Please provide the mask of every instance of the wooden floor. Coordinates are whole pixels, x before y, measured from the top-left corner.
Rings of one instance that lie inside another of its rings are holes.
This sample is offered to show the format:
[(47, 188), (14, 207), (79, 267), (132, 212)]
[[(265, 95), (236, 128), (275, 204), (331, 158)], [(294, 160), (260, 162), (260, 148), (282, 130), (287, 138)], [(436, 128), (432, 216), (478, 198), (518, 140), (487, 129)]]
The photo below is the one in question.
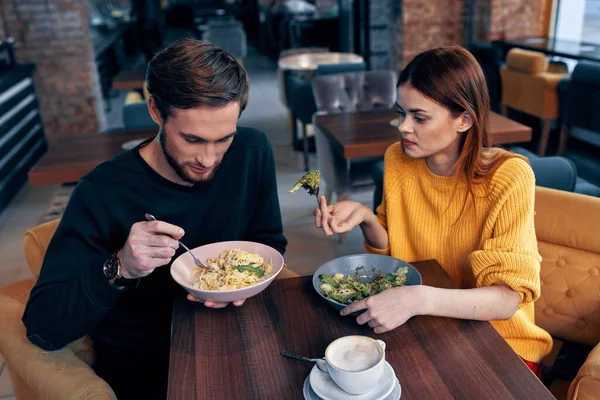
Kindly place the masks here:
[[(32, 276), (26, 263), (23, 251), (23, 235), (26, 230), (36, 225), (43, 215), (52, 194), (56, 187), (52, 186), (33, 187), (25, 186), (13, 201), (0, 215), (0, 287), (19, 280)], [(2, 355), (0, 353), (0, 400), (15, 400), (9, 377)]]
[(53, 192), (57, 186), (43, 186), (35, 187), (25, 186), (17, 196), (5, 210), (0, 215), (0, 288), (12, 282), (32, 276), (27, 266), (23, 252), (23, 242), (24, 232), (28, 229), (38, 224), (39, 220), (43, 215)]

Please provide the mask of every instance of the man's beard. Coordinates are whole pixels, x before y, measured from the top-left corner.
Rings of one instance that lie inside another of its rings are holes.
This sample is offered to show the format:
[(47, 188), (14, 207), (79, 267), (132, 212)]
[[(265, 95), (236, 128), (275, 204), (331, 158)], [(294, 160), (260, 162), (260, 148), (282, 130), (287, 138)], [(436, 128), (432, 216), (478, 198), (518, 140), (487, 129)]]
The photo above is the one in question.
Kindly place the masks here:
[(186, 174), (183, 164), (178, 161), (171, 150), (169, 149), (166, 138), (166, 131), (163, 125), (159, 130), (159, 141), (165, 157), (169, 165), (182, 180), (188, 183), (194, 184), (205, 183), (213, 179), (221, 164), (221, 159), (212, 168), (207, 178)]

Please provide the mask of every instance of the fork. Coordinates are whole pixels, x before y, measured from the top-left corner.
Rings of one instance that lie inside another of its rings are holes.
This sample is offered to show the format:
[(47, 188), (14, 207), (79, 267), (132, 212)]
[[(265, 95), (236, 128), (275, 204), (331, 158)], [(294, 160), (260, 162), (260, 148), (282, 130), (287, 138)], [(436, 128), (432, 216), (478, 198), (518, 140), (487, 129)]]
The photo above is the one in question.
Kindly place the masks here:
[[(196, 266), (202, 268), (213, 271), (214, 269), (210, 267), (205, 264), (195, 256), (187, 246), (180, 241), (178, 240), (179, 244), (191, 255)], [(146, 213), (145, 216), (148, 221), (157, 221), (157, 220), (152, 214)]]
[(320, 188), (321, 187), (317, 186), (316, 197), (317, 203), (319, 208), (320, 208), (319, 193)]

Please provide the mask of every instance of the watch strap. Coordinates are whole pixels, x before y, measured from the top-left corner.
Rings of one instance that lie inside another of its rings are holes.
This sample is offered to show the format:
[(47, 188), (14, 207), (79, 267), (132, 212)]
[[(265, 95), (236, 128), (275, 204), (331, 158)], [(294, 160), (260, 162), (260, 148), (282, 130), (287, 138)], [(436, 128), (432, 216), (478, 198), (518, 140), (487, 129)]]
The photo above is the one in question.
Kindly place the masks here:
[(123, 277), (121, 273), (122, 269), (122, 265), (117, 253), (112, 254), (106, 262), (110, 264), (108, 268), (105, 265), (105, 277), (108, 283), (114, 287), (120, 290), (125, 290), (137, 285), (139, 283), (139, 279), (130, 279)]

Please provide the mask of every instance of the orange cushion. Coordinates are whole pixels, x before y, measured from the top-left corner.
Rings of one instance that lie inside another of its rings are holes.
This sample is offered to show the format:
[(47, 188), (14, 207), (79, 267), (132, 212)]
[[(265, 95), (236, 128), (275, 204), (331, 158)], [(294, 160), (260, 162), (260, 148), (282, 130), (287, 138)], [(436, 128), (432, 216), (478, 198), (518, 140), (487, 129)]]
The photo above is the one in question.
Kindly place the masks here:
[(59, 223), (60, 219), (56, 219), (39, 225), (29, 230), (25, 233), (24, 244), (24, 251), (26, 260), (30, 269), (34, 276), (38, 277), (40, 272), (43, 260), (49, 243)]
[(515, 48), (513, 48), (507, 53), (507, 66), (513, 69), (519, 70), (519, 71), (534, 75), (548, 70), (548, 61), (544, 53)]

